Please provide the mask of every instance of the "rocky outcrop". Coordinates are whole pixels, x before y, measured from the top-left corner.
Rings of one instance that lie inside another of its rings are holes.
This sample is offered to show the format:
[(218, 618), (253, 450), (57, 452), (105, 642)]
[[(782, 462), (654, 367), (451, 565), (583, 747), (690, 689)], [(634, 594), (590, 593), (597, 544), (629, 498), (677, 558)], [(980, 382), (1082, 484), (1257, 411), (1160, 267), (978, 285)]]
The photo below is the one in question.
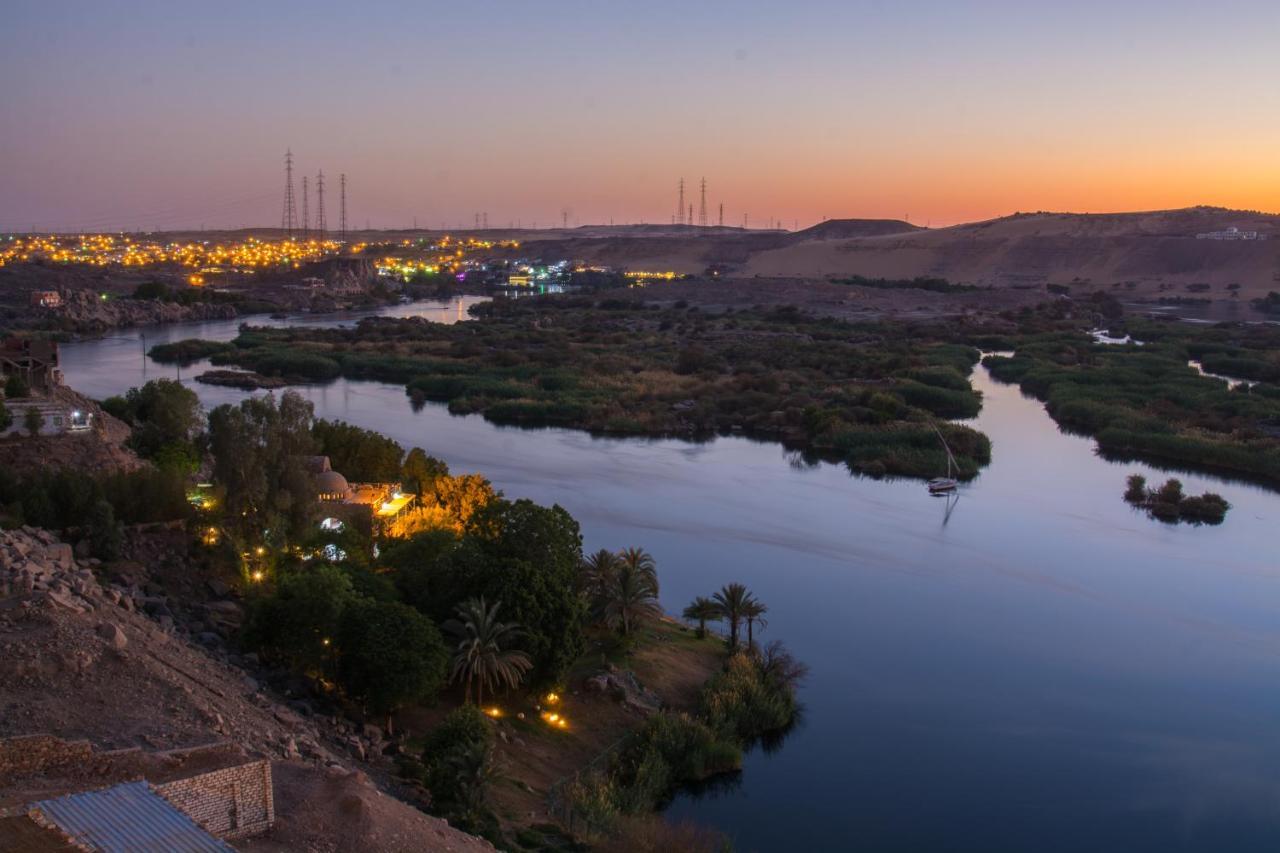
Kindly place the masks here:
[(90, 290), (68, 290), (63, 293), (64, 305), (57, 311), (64, 323), (81, 332), (97, 332), (112, 328), (205, 320), (233, 319), (238, 316), (236, 309), (228, 304), (197, 303), (186, 305), (156, 300), (142, 300), (118, 297), (102, 299), (98, 292)]
[(641, 685), (633, 671), (620, 669), (610, 663), (604, 672), (588, 678), (583, 685), (587, 692), (608, 695), (629, 709), (648, 716), (661, 710), (662, 700), (657, 694)]

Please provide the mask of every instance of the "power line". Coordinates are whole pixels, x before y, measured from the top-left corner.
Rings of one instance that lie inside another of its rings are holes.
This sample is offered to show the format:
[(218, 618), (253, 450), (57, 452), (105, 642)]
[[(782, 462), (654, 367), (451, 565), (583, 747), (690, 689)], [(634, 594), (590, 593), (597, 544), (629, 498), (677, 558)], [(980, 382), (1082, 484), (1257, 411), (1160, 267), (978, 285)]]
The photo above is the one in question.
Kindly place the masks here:
[(684, 180), (681, 176), (678, 183), (677, 223), (683, 225), (685, 214), (684, 191)]
[(324, 240), (326, 237), (327, 226), (324, 199), (324, 177), (323, 170), (319, 170), (316, 181), (318, 199), (317, 206), (316, 228), (317, 236), (320, 240)]
[(346, 177), (345, 173), (340, 173), (340, 241), (345, 243), (347, 234), (346, 186)]
[(291, 149), (287, 149), (285, 159), (286, 182), (282, 215), (282, 228), (288, 237), (292, 238), (296, 224), (296, 210), (292, 176), (293, 172), (293, 161)]
[(707, 183), (704, 176), (700, 183), (700, 195), (699, 216), (698, 225), (704, 229), (707, 225), (706, 189)]
[(308, 237), (309, 225), (308, 200), (308, 177), (304, 175), (301, 182), (302, 194), (302, 236), (305, 241)]

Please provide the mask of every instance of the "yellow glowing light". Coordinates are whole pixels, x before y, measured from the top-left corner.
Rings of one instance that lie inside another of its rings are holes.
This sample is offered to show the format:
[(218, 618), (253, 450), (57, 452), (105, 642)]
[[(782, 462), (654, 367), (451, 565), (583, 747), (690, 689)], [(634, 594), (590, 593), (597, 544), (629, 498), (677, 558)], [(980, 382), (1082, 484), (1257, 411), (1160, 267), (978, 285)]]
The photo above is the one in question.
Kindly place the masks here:
[(261, 582), (264, 578), (264, 574), (261, 570), (257, 570), (251, 573), (251, 579), (255, 582)]
[(500, 708), (496, 707), (491, 707), (484, 710), (485, 714), (493, 718), (499, 718), (503, 716), (503, 713)]
[(553, 692), (547, 694), (544, 701), (548, 704), (553, 704), (557, 703), (560, 699), (559, 695)]

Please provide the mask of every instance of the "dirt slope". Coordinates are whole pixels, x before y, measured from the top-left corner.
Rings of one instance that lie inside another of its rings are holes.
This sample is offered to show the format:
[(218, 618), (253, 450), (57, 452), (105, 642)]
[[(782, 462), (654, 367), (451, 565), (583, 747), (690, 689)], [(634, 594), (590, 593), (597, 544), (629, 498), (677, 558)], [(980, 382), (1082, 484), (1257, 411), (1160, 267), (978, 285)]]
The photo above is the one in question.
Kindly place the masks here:
[[(375, 770), (382, 766), (362, 763), (351, 754), (381, 756), (380, 734), (356, 736), (348, 726), (321, 715), (306, 716), (280, 703), (224, 653), (218, 655), (192, 643), (161, 602), (132, 585), (99, 583), (97, 560), (75, 560), (71, 547), (42, 530), (25, 528), (0, 534), (0, 737), (46, 733), (66, 740), (87, 739), (98, 749), (170, 750), (222, 740), (247, 753), (275, 758), (279, 826), (249, 849), (339, 851), (419, 850), (487, 850), (493, 848), (381, 792), (360, 768)], [(58, 779), (26, 779), (0, 784), (0, 806), (33, 790), (52, 791)], [(209, 630), (237, 621), (240, 607), (226, 597), (204, 606)], [(68, 780), (72, 791), (91, 786)]]

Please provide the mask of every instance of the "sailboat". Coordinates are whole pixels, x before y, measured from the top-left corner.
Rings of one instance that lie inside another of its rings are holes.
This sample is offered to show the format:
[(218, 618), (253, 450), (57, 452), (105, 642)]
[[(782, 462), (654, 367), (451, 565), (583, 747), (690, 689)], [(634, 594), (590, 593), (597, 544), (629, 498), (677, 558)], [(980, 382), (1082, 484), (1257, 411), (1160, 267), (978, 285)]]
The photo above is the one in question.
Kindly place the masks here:
[(958, 482), (954, 475), (957, 466), (953, 455), (942, 434), (935, 425), (933, 428), (943, 446), (947, 456), (947, 476), (930, 479), (927, 484), (930, 494), (937, 495), (943, 495), (954, 492), (958, 486)]

